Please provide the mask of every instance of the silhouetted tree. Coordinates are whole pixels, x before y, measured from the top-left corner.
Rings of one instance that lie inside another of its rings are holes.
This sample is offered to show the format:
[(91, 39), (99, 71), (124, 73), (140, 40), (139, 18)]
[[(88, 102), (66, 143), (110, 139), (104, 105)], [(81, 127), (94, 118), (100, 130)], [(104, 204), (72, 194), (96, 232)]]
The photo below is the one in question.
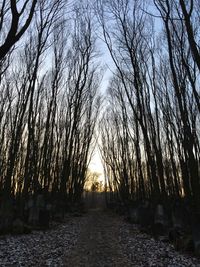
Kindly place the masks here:
[(11, 1), (2, 0), (0, 6), (0, 33), (2, 42), (0, 46), (0, 60), (2, 60), (9, 52), (15, 44), (16, 43), (17, 43), (27, 30), (34, 16), (36, 8), (37, 2), (40, 2), (36, 0), (27, 0), (22, 2), (14, 0), (9, 0)]

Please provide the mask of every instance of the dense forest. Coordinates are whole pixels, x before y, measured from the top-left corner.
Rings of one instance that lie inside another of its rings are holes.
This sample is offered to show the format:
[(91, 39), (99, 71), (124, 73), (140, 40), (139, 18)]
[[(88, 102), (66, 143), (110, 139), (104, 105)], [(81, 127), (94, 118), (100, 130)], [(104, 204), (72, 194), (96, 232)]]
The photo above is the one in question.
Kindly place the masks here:
[[(200, 57), (199, 40), (200, 6), (198, 0), (185, 1), (181, 0), (101, 0), (90, 2), (86, 1), (44, 0), (2, 0), (0, 4), (0, 173), (1, 231), (9, 230), (14, 218), (18, 217), (33, 224), (39, 221), (47, 225), (50, 211), (54, 214), (59, 211), (62, 215), (74, 205), (81, 202), (89, 164), (97, 137), (105, 171), (105, 189), (109, 194), (110, 202), (120, 203), (128, 208), (138, 201), (148, 200), (155, 205), (161, 203), (172, 203), (182, 201), (196, 213), (200, 213), (200, 104), (199, 89)], [(112, 59), (113, 64), (110, 68), (110, 81), (104, 98), (100, 90), (104, 72), (101, 57), (103, 53)]]
[(103, 32), (104, 39), (115, 66), (108, 90), (108, 97), (106, 110), (103, 115), (100, 128), (101, 134), (101, 143), (100, 147), (103, 159), (106, 163), (105, 168), (108, 189), (113, 192), (118, 192), (117, 198), (127, 204), (136, 200), (150, 199), (155, 203), (167, 203), (168, 199), (172, 202), (182, 198), (198, 212), (200, 208), (200, 148), (199, 144), (200, 132), (200, 112), (199, 79), (200, 63), (199, 34), (200, 10), (199, 1), (164, 1), (158, 0), (152, 1), (152, 5), (144, 1), (133, 1), (123, 0), (121, 1), (107, 1), (98, 5), (98, 16)]
[(91, 10), (75, 4), (71, 6), (63, 0), (3, 1), (1, 5), (0, 29), (1, 35), (0, 57), (1, 59), (0, 126), (0, 183), (2, 228), (12, 223), (13, 216), (30, 217), (27, 212), (36, 205), (43, 210), (41, 216), (47, 216), (46, 206), (53, 201), (55, 210), (60, 209), (64, 212), (70, 202), (79, 202), (82, 194), (88, 165), (92, 151), (93, 135), (99, 112), (101, 100), (98, 90), (102, 76), (101, 71), (97, 67), (96, 58), (97, 54), (95, 46), (96, 40)]

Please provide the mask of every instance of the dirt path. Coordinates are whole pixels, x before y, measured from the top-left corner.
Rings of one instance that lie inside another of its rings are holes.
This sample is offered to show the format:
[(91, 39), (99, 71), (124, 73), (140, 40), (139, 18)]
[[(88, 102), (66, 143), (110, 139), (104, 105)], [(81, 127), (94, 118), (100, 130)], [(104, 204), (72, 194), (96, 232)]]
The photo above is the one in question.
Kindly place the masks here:
[(88, 223), (84, 226), (82, 230), (79, 238), (77, 244), (74, 249), (66, 260), (65, 266), (74, 267), (124, 267), (134, 266), (129, 261), (122, 251), (118, 239), (119, 235), (120, 219), (111, 214), (100, 209), (94, 209), (89, 211), (88, 218)]
[(81, 267), (127, 267), (131, 266), (138, 267), (200, 267), (200, 260), (189, 255), (184, 254), (174, 250), (172, 244), (167, 243), (156, 240), (149, 235), (140, 231), (140, 226), (125, 222), (123, 218), (104, 210), (104, 208), (91, 210), (83, 216), (79, 217), (66, 216), (65, 221), (61, 224), (55, 223), (48, 231), (34, 231), (28, 235), (13, 236), (9, 235), (0, 237), (0, 267)]

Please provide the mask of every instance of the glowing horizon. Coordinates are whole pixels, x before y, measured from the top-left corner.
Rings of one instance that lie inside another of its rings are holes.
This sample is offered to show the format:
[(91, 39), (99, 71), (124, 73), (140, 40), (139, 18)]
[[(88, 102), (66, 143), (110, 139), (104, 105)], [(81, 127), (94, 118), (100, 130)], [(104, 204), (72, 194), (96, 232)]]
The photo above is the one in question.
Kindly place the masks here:
[(97, 147), (96, 149), (95, 147), (94, 154), (91, 159), (91, 162), (89, 164), (89, 169), (93, 172), (98, 172), (100, 174), (99, 179), (100, 182), (101, 180), (104, 184), (104, 170), (101, 158)]

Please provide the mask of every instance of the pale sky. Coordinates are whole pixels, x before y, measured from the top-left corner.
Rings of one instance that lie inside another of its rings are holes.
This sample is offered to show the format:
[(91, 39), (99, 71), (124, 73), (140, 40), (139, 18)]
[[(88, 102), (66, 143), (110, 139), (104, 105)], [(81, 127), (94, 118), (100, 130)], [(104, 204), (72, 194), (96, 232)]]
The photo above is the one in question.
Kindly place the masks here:
[[(100, 58), (99, 58), (101, 66), (103, 66), (105, 72), (101, 83), (100, 90), (100, 92), (104, 95), (102, 96), (106, 96), (106, 90), (108, 86), (109, 82), (110, 79), (115, 68), (114, 62), (113, 62), (111, 57), (107, 49), (106, 45), (102, 40), (98, 40), (98, 49), (100, 54)], [(89, 165), (89, 169), (93, 172), (97, 172), (102, 174), (101, 175), (99, 179), (100, 182), (101, 180), (104, 184), (104, 171), (102, 162), (99, 150), (98, 149), (98, 142), (94, 150), (94, 153), (92, 157), (91, 161)]]
[(101, 175), (99, 179), (99, 181), (103, 181), (104, 183), (104, 172), (103, 165), (101, 159), (100, 152), (98, 151), (97, 144), (96, 147), (94, 151), (94, 154), (89, 165), (89, 169), (93, 172), (97, 172), (102, 174)]

